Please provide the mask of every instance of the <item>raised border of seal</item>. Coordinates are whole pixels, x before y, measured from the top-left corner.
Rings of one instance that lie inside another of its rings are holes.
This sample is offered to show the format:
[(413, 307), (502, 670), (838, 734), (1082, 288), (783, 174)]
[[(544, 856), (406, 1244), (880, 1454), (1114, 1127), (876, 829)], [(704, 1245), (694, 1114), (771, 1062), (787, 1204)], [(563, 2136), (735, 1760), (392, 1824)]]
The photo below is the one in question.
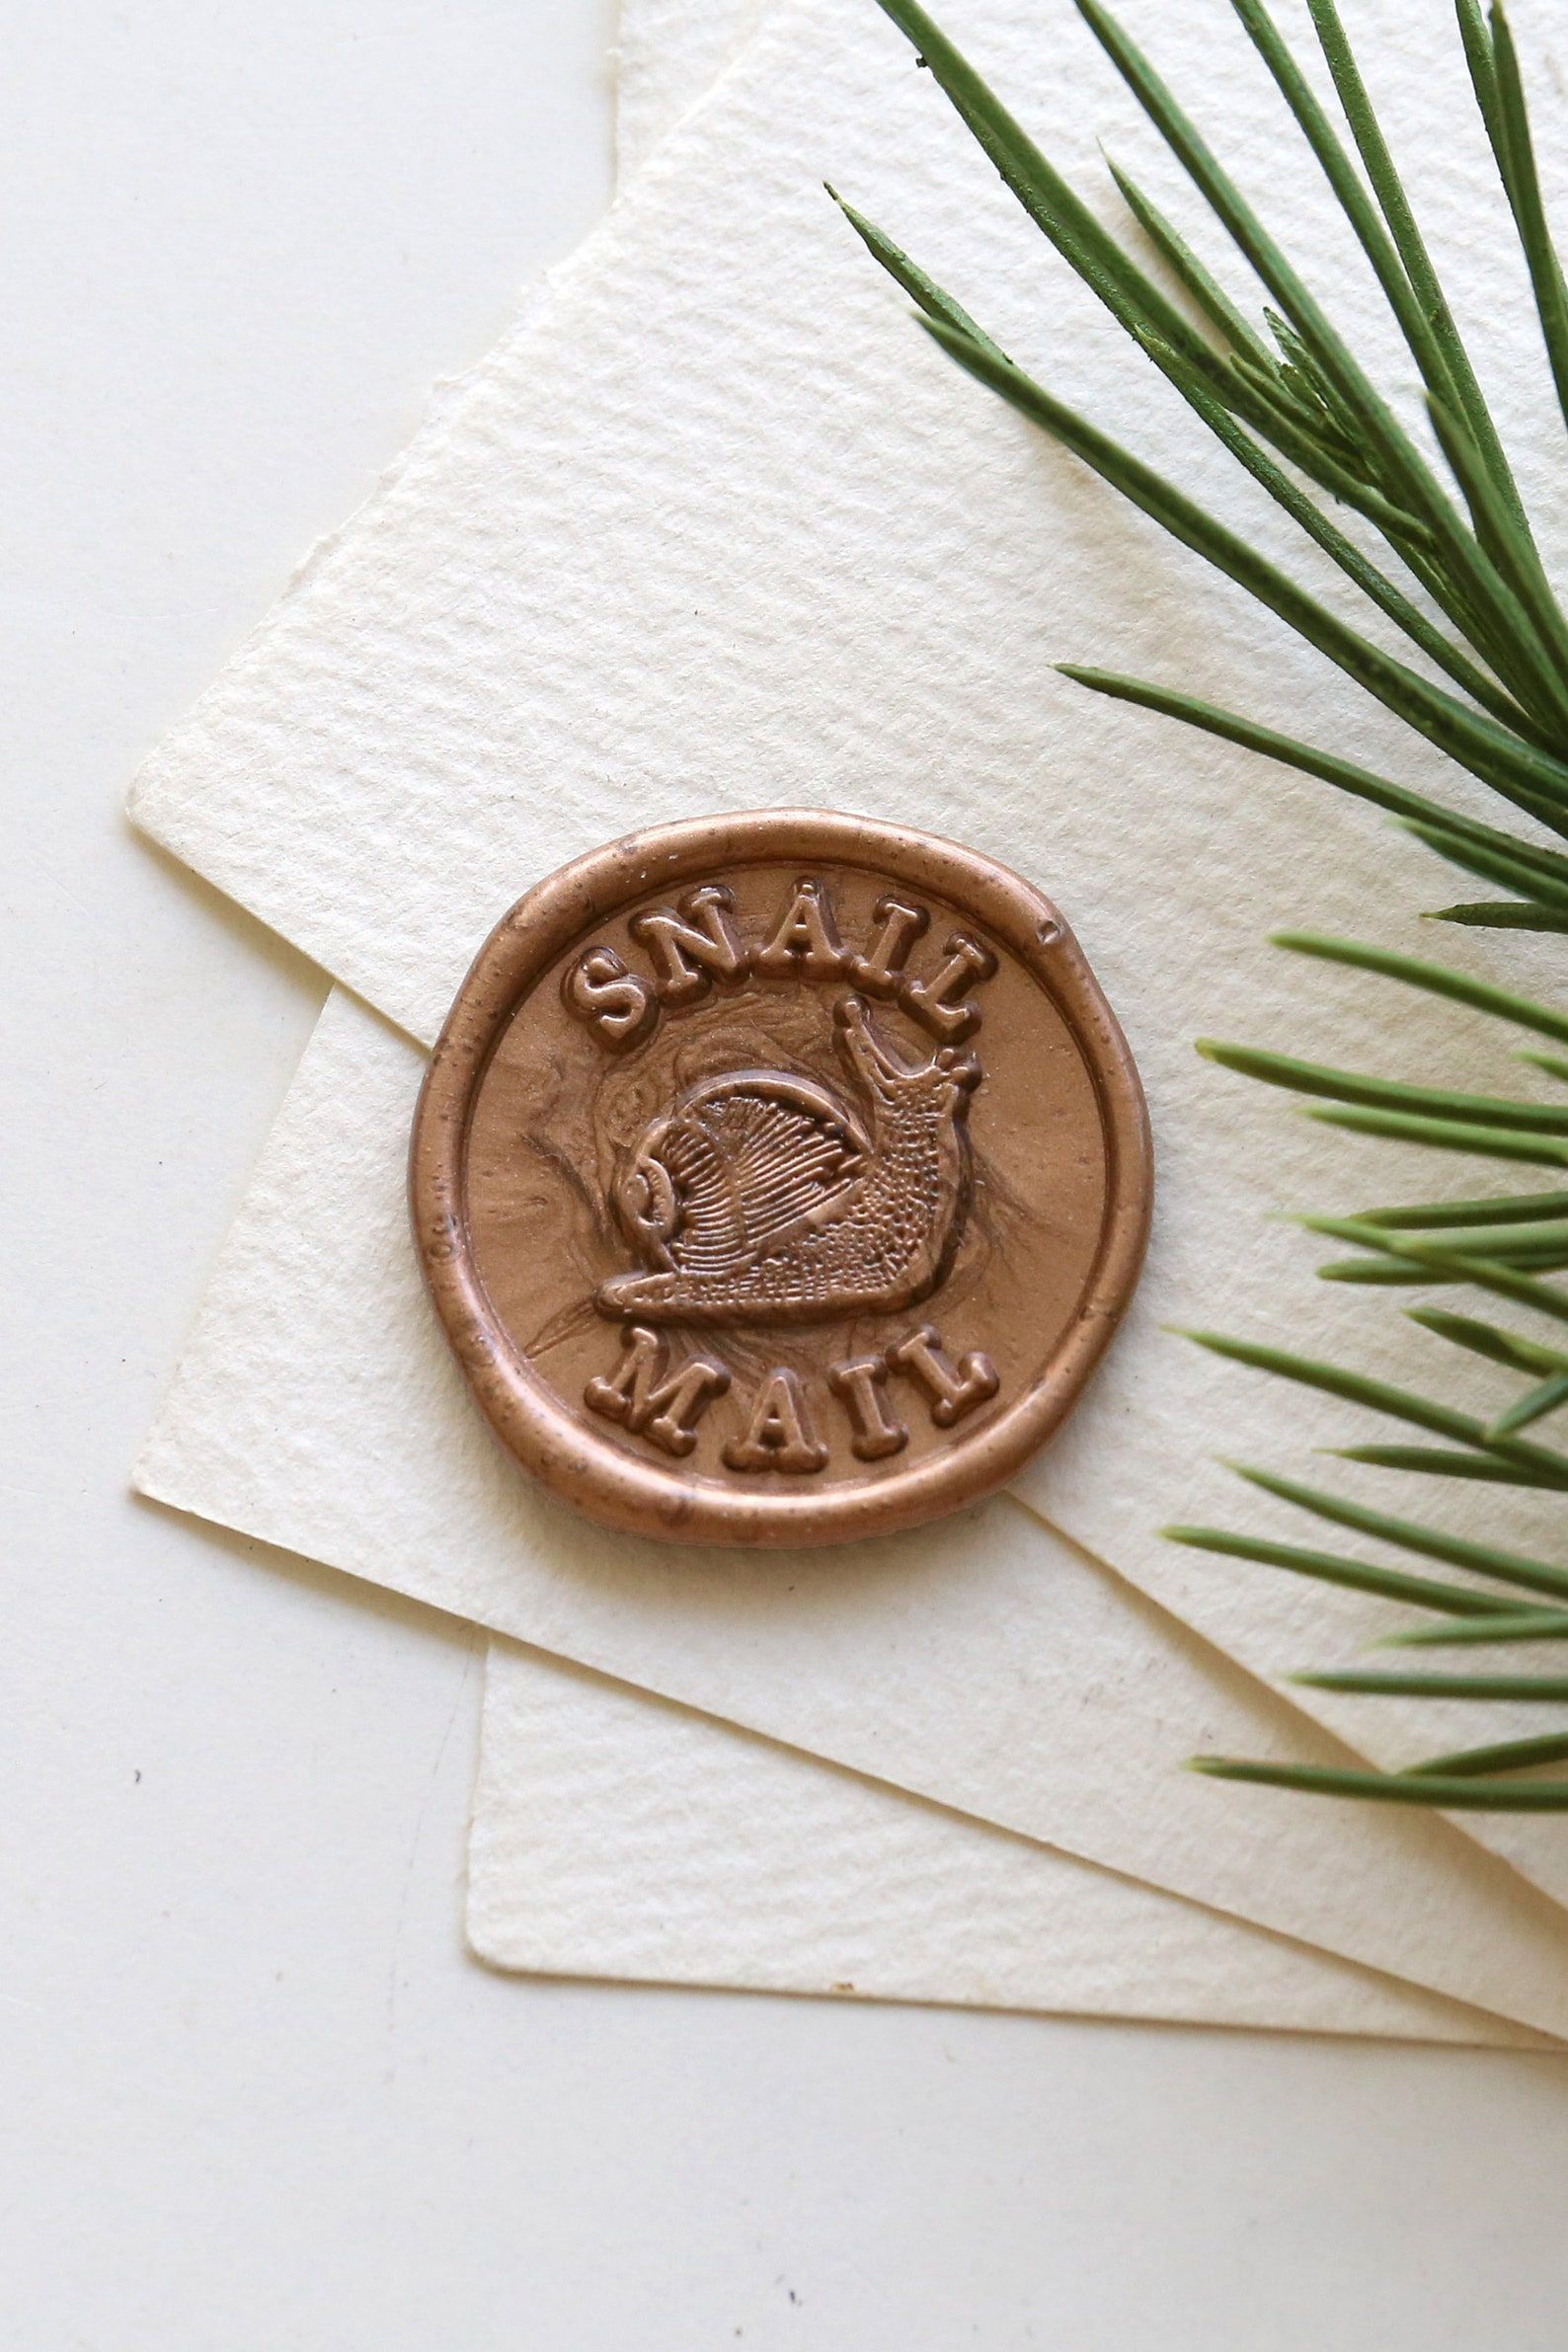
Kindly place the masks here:
[[(414, 1237), (436, 1312), (478, 1403), (504, 1445), (556, 1496), (605, 1526), (666, 1541), (763, 1546), (815, 1545), (889, 1533), (966, 1507), (1005, 1483), (1070, 1412), (1107, 1347), (1136, 1286), (1147, 1239), (1152, 1194), (1152, 1153), (1144, 1099), (1130, 1050), (1093, 974), (1058, 909), (1034, 887), (994, 861), (941, 837), (838, 812), (778, 809), (672, 823), (624, 836), (571, 862), (527, 892), (494, 928), (458, 990), (418, 1098), (408, 1170)], [(466, 1211), (466, 1157), (471, 1111), (491, 1057), (517, 1003), (543, 971), (583, 935), (638, 899), (728, 868), (789, 860), (856, 867), (929, 892), (963, 907), (1036, 978), (1076, 1037), (1094, 1081), (1107, 1148), (1108, 1191), (1099, 1251), (1073, 1319), (1034, 1380), (971, 1437), (900, 1474), (826, 1493), (760, 1494), (645, 1461), (584, 1423), (529, 1368), (495, 1313), (472, 1260)]]

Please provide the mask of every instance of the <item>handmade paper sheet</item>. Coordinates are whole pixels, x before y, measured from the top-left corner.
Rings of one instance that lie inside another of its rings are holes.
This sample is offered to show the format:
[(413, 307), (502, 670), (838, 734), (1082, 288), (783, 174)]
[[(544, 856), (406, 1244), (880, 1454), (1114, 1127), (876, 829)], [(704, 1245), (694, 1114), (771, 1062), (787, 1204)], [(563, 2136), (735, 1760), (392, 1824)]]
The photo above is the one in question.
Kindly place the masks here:
[[(498, 897), (624, 819), (687, 809), (695, 776), (711, 805), (785, 796), (905, 808), (1010, 853), (1062, 896), (1128, 1023), (1147, 1076), (1164, 1159), (1162, 1210), (1142, 1301), (1094, 1399), (1030, 1483), (1037, 1502), (1262, 1673), (1352, 1648), (1378, 1621), (1364, 1608), (1175, 1555), (1149, 1534), (1151, 1517), (1233, 1514), (1233, 1494), (1193, 1461), (1196, 1433), (1222, 1426), (1267, 1455), (1313, 1433), (1297, 1399), (1168, 1346), (1153, 1329), (1165, 1312), (1251, 1327), (1289, 1294), (1294, 1331), (1401, 1372), (1424, 1347), (1374, 1300), (1319, 1302), (1297, 1246), (1259, 1223), (1260, 1206), (1323, 1197), (1323, 1142), (1254, 1091), (1195, 1066), (1186, 1040), (1200, 1026), (1315, 1043), (1292, 996), (1306, 984), (1258, 942), (1279, 913), (1342, 929), (1386, 912), (1390, 875), (1421, 891), (1420, 853), (1379, 850), (1372, 886), (1366, 814), (1074, 694), (1045, 666), (1050, 653), (1108, 651), (1384, 761), (1394, 731), (1318, 664), (938, 364), (819, 202), (822, 158), (976, 301), (1010, 344), (1274, 545), (1282, 528), (1193, 441), (1188, 421), (1027, 235), (883, 25), (845, 0), (777, 13), (563, 279), (535, 338), (504, 347), (455, 411), (223, 677), (142, 781), (142, 821), (427, 1034)], [(1541, 383), (1535, 353), (1491, 331), (1502, 305), (1474, 260), (1497, 200), (1475, 152), (1429, 134), (1456, 70), (1444, 31), (1396, 17), (1407, 163), (1443, 239), (1461, 313), (1486, 317), (1501, 411), (1528, 448)], [(999, 7), (955, 22), (1084, 170), (1089, 117), (1126, 128), (1117, 92), (1066, 24), (1046, 67), (1033, 34)], [(1211, 98), (1261, 181), (1279, 128), (1248, 51), (1205, 45)], [(1382, 996), (1311, 976), (1333, 1051), (1375, 1061)], [(1309, 205), (1300, 240), (1350, 322), (1377, 340), (1363, 283)], [(1393, 1710), (1316, 1698), (1318, 1711), (1375, 1753), (1406, 1754), (1419, 1734)], [(1555, 1845), (1529, 1824), (1475, 1830), (1560, 1885)], [(1441, 1038), (1433, 1008), (1400, 1002), (1402, 1033)], [(1401, 1173), (1369, 1152), (1366, 1184), (1392, 1188)], [(774, 288), (779, 239), (790, 240), (789, 301)], [(1175, 43), (1195, 27), (1168, 10), (1155, 30)], [(1433, 764), (1397, 743), (1401, 773)]]
[[(808, 0), (774, 11), (745, 59), (683, 122), (595, 237), (559, 272), (546, 316), (502, 347), (353, 527), (319, 562), (143, 772), (136, 814), (416, 1034), (429, 1037), (512, 877), (602, 839), (604, 823), (768, 801), (841, 802), (948, 823), (1055, 884), (1145, 1028), (1168, 979), (1203, 1012), (1278, 1004), (1288, 983), (1258, 938), (1299, 850), (1301, 911), (1366, 911), (1365, 827), (1376, 822), (1221, 748), (1096, 704), (1050, 671), (1054, 657), (1115, 655), (1296, 725), (1433, 765), (1323, 663), (953, 373), (917, 333), (818, 185), (835, 158), (845, 187), (980, 306), (1023, 358), (1311, 574), (1313, 560), (1031, 231), (869, 0)], [(1116, 82), (1068, 10), (1043, 44), (1032, 0), (960, 0), (953, 24), (1091, 187), (1105, 187), (1092, 129), (1133, 140), (1139, 168), (1183, 210)], [(1461, 312), (1484, 311), (1500, 408), (1528, 446), (1541, 368), (1498, 319), (1496, 196), (1477, 146), (1446, 138), (1437, 224), (1466, 224), (1450, 260)], [(1162, 49), (1203, 58), (1207, 103), (1265, 181), (1281, 130), (1263, 76), (1240, 33), (1191, 1), (1149, 13)], [(1419, 193), (1432, 173), (1418, 133), (1460, 70), (1437, 16), (1402, 24), (1398, 72)], [(1298, 241), (1361, 340), (1387, 349), (1375, 301), (1307, 176)], [(1185, 886), (1162, 874), (1189, 843), (1197, 855)], [(307, 630), (316, 658), (290, 666)], [(1147, 833), (1142, 861), (1119, 835)]]
[[(1133, 1895), (1117, 1880), (1087, 1908), (1061, 1904), (1063, 1877), (1076, 1887), (1103, 1874), (1046, 1853), (1040, 1859), (1050, 1903), (1036, 1902), (1029, 1914), (1034, 1972), (1009, 1975), (1005, 1956), (987, 1960), (980, 1920), (970, 1910), (956, 1991), (967, 1994), (988, 1978), (1012, 1984), (1012, 1999), (1030, 1998), (1041, 1982), (1040, 1969), (1064, 1931), (1072, 1937), (1073, 1971), (1065, 1987), (1059, 1974), (1050, 1976), (1050, 1998), (1085, 2008), (1147, 2005), (1127, 1993), (1130, 1969), (1150, 1969), (1149, 1922), (1177, 1918), (1176, 1943), (1184, 1951), (1196, 1934), (1209, 1971), (1201, 2007), (1211, 2017), (1315, 2028), (1452, 2032), (1463, 2038), (1511, 2038), (1511, 2030), (1474, 2012), (1460, 2012), (1313, 1955), (1285, 1946), (1174, 1900)], [(579, 1674), (572, 1682), (572, 1704), (535, 1708), (528, 1752), (536, 1777), (547, 1763), (553, 1788), (575, 1791), (580, 1835), (553, 1879), (556, 1856), (532, 1847), (525, 1890), (511, 1873), (502, 1879), (513, 1915), (549, 1917), (554, 1965), (606, 1966), (601, 1923), (608, 1918), (624, 1921), (631, 1904), (644, 1926), (643, 1965), (713, 1982), (722, 1974), (735, 1930), (725, 1859), (742, 1850), (755, 1791), (744, 1773), (727, 1819), (728, 1788), (710, 1785), (697, 1849), (673, 1854), (666, 1838), (662, 1861), (676, 1868), (687, 1893), (672, 1956), (668, 1903), (647, 1900), (647, 1856), (636, 1884), (619, 1890), (586, 1869), (588, 1854), (601, 1852), (587, 1795), (596, 1758), (626, 1751), (625, 1717), (632, 1702), (626, 1689)], [(797, 1809), (814, 1845), (827, 1839), (839, 1814), (851, 1815), (837, 1842), (841, 1848), (870, 1801), (883, 1827), (896, 1818), (900, 1872), (882, 1875), (878, 1915), (888, 1984), (908, 1990), (915, 1981), (898, 1956), (920, 1944), (927, 1956), (917, 1982), (932, 1997), (944, 1992), (946, 1943), (937, 1948), (928, 1905), (905, 1899), (933, 1876), (952, 1872), (952, 1856), (974, 1836), (1010, 1853), (1016, 1880), (1038, 1849), (980, 1832), (884, 1789), (876, 1790), (780, 1748), (767, 1749), (767, 1774), (782, 1821)], [(643, 24), (638, 84), (663, 76), (662, 106), (673, 115), (692, 93), (697, 16), (688, 6), (664, 31), (685, 35), (684, 44), (650, 41)], [(665, 1746), (691, 1760), (690, 1719), (658, 1702), (644, 1702), (636, 1740), (637, 1769), (651, 1781)], [(1190, 2000), (1190, 1973), (1170, 1951), (1153, 1968), (1174, 2001)], [(844, 1972), (831, 1961), (828, 1936), (818, 1946), (826, 1991)], [(1088, 1963), (1095, 1934), (1108, 1938), (1103, 1986)], [(563, 1674), (535, 1655), (530, 1676), (535, 1688)], [(487, 1772), (480, 1794), (479, 1839), (494, 1777)], [(717, 1838), (719, 1869), (705, 1875), (706, 1847)], [(862, 1949), (858, 1968), (866, 1990), (876, 1975)], [(1236, 1941), (1244, 1948), (1227, 1971), (1219, 1958)], [(1129, 1925), (1138, 1931), (1137, 1953), (1121, 1948)], [(711, 1881), (712, 1895), (705, 1920), (699, 1889)], [(803, 1949), (800, 1929), (788, 1943), (792, 1962)], [(591, 1889), (591, 1906), (579, 1930), (575, 1921)], [(940, 1851), (928, 1865), (918, 1858), (931, 1842)], [(753, 1742), (739, 1745), (748, 1760), (761, 1753)], [(778, 1918), (777, 1879), (768, 1932)], [(1266, 1955), (1261, 1971), (1251, 1951), (1257, 1943)], [(708, 52), (722, 45), (709, 25)], [(802, 1781), (810, 1784), (803, 1799), (790, 1794)], [(791, 1884), (801, 1880), (800, 1855)]]
[[(470, 1921), (477, 1947), (500, 1964), (831, 1993), (931, 1998), (978, 1999), (1127, 2014), (1195, 2014), (1210, 2022), (1399, 2033), (1509, 2040), (1520, 2030), (1245, 1927), (1239, 1922), (995, 1832), (595, 1677), (501, 1643), (488, 1679), (470, 1870)], [(619, 20), (616, 145), (623, 180), (737, 50), (758, 13), (751, 0), (629, 0)], [(656, 1789), (667, 1800), (655, 1825), (645, 1800)]]
[[(478, 1949), (497, 1964), (811, 1992), (975, 1999), (1313, 2029), (1428, 2033), (1437, 2019), (1461, 2038), (1506, 2037), (1518, 2031), (1380, 1978), (861, 1779), (509, 1644), (491, 1649), (470, 1870), (470, 1927)], [(617, 149), (623, 181), (738, 48), (756, 12), (749, 0), (627, 0), (618, 26)]]
[(477, 1955), (501, 1968), (763, 1990), (1511, 2046), (1552, 2047), (1536, 2036), (1004, 1833), (987, 1829), (707, 1718), (500, 1641), (489, 1649), (481, 1770), (469, 1856), (469, 1935)]
[[(1212, 2022), (1516, 2040), (1521, 2031), (1205, 1911), (950, 1814), (508, 1643), (490, 1650), (469, 1879), (470, 1925), (477, 1949), (500, 1965), (828, 1993), (1001, 2000), (1130, 2014), (1192, 2012)], [(623, 182), (739, 47), (756, 13), (750, 0), (627, 0), (618, 25), (617, 152)]]
[(325, 1012), (219, 1264), (171, 1394), (137, 1472), (143, 1491), (970, 1813), (1547, 2031), (1568, 2029), (1568, 1975), (1561, 1913), (1441, 1819), (1296, 1802), (1265, 1790), (1222, 1790), (1178, 1768), (1194, 1746), (1251, 1753), (1334, 1753), (1301, 1717), (1008, 1498), (906, 1537), (789, 1555), (663, 1547), (606, 1533), (550, 1501), (499, 1448), (472, 1407), (426, 1299), (406, 1234), (405, 1135), (424, 1060), (407, 1042), (342, 995)]

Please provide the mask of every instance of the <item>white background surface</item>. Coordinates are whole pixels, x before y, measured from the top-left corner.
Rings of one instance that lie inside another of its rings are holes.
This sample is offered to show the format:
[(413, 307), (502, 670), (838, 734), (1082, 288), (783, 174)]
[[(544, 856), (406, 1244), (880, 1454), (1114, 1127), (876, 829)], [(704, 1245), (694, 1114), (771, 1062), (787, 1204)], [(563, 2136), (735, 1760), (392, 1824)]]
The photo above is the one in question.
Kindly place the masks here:
[(3, 860), (6, 1037), (6, 1639), (3, 1650), (5, 1969), (0, 1981), (5, 2343), (39, 2352), (697, 2352), (735, 2344), (837, 2352), (1060, 2347), (1060, 2352), (1390, 2352), (1560, 2346), (1568, 2279), (1561, 2188), (1568, 2152), (1568, 2062), (506, 1981), (463, 1956), (458, 1898), (478, 1654), (463, 1629), (131, 1505), (123, 1476), (320, 993), (313, 976), (129, 838), (117, 813), (128, 770), (413, 428), (430, 382), (482, 351), (525, 279), (590, 223), (609, 185), (600, 0), (270, 0), (266, 7), (70, 0), (43, 14), (11, 7), (0, 158), (7, 598)]

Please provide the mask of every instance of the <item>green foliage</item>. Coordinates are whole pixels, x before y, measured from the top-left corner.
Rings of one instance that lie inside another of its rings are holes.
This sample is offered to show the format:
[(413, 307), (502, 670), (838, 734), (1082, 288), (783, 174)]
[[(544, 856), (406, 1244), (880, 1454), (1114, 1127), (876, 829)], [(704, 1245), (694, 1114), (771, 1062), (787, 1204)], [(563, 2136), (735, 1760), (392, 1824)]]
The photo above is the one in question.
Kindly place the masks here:
[[(1371, 265), (1418, 372), (1443, 468), (1429, 460), (1166, 85), (1100, 0), (1075, 0), (1080, 14), (1270, 298), (1255, 323), (1125, 170), (1109, 168), (1157, 271), (1113, 236), (915, 0), (880, 0), (1030, 218), (1209, 431), (1446, 684), (1340, 618), (1260, 551), (1030, 376), (878, 227), (845, 204), (848, 221), (957, 364), (1077, 456), (1120, 495), (1259, 601), (1505, 804), (1506, 825), (1486, 824), (1342, 757), (1172, 689), (1093, 667), (1062, 666), (1079, 684), (1237, 744), (1389, 812), (1441, 859), (1503, 895), (1437, 909), (1434, 920), (1501, 929), (1568, 932), (1568, 620), (1548, 579), (1512, 469), (1332, 0), (1307, 1), (1344, 128), (1326, 111), (1260, 0), (1229, 0)], [(1210, 1527), (1168, 1528), (1170, 1539), (1215, 1555), (1376, 1595), (1428, 1613), (1395, 1646), (1547, 1643), (1568, 1640), (1568, 1570), (1263, 1471), (1236, 1466), (1251, 1487), (1396, 1554), (1441, 1564), (1444, 1576)], [(1568, 1345), (1433, 1306), (1407, 1310), (1438, 1340), (1507, 1370), (1525, 1383), (1490, 1421), (1344, 1368), (1211, 1332), (1186, 1335), (1225, 1359), (1416, 1428), (1444, 1444), (1350, 1446), (1342, 1457), (1390, 1472), (1568, 1492), (1568, 1454), (1529, 1434), (1568, 1407)], [(1481, 1291), (1554, 1329), (1568, 1323), (1568, 1292), (1545, 1278), (1568, 1267), (1568, 1190), (1558, 1188), (1391, 1206), (1305, 1222), (1353, 1252), (1319, 1269), (1332, 1282)], [(1508, 1166), (1568, 1167), (1568, 1106), (1381, 1077), (1205, 1040), (1198, 1050), (1228, 1070), (1308, 1097), (1324, 1124)], [(1545, 219), (1518, 60), (1501, 1), (1456, 0), (1458, 31), (1476, 101), (1529, 272), (1547, 360), (1568, 421), (1568, 286)], [(1398, 1773), (1197, 1759), (1212, 1775), (1361, 1799), (1491, 1810), (1568, 1810), (1568, 1781), (1509, 1777), (1568, 1759), (1568, 1732), (1443, 1755)], [(1357, 942), (1285, 931), (1281, 948), (1456, 1001), (1510, 1029), (1568, 1045), (1568, 1014), (1442, 966)], [(1401, 1695), (1568, 1701), (1568, 1677), (1374, 1669), (1301, 1675), (1315, 1688)], [(1374, 563), (1333, 517), (1330, 505), (1352, 510), (1387, 549)], [(1568, 1058), (1516, 1050), (1514, 1058), (1568, 1082)]]

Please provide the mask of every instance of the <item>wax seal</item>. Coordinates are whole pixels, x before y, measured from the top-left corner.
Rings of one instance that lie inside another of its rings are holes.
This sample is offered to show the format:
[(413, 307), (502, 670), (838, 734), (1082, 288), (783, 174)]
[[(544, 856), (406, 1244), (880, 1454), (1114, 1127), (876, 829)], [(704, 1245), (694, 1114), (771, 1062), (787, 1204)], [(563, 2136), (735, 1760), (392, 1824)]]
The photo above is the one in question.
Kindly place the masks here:
[(555, 1493), (601, 1522), (658, 1538), (777, 1545), (835, 1541), (905, 1527), (970, 1503), (1011, 1476), (1072, 1409), (1136, 1284), (1146, 1236), (1152, 1173), (1143, 1099), (1128, 1048), (1072, 934), (1051, 902), (1003, 867), (945, 840), (842, 815), (776, 811), (672, 825), (620, 839), (566, 867), (519, 900), (482, 949), (451, 1009), (420, 1099), (410, 1159), (413, 1226), (431, 1296), (474, 1395), (502, 1441)]

